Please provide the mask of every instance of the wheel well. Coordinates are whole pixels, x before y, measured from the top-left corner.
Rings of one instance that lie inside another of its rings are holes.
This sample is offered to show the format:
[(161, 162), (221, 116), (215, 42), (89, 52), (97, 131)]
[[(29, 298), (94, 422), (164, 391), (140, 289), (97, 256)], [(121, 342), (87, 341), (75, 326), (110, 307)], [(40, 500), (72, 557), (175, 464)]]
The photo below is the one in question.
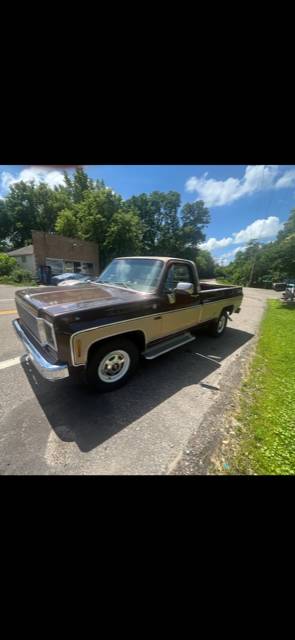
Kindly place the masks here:
[(140, 352), (144, 351), (145, 347), (145, 334), (141, 331), (134, 331), (130, 332), (125, 332), (118, 334), (99, 340), (95, 342), (89, 347), (87, 357), (87, 362), (93, 353), (98, 347), (103, 345), (118, 338), (123, 338), (125, 337), (133, 341), (137, 346)]
[(229, 305), (231, 306), (224, 307), (222, 311), (226, 311), (230, 314), (232, 314), (234, 310), (234, 305)]

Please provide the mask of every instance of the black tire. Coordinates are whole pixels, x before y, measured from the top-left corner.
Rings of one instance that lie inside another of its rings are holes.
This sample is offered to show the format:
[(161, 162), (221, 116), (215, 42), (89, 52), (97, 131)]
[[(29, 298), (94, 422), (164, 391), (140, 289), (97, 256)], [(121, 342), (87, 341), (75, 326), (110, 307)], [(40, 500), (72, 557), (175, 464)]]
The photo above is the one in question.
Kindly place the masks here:
[(88, 384), (101, 392), (110, 392), (124, 385), (132, 375), (136, 369), (139, 359), (139, 352), (137, 347), (133, 341), (126, 338), (114, 338), (97, 347), (92, 353), (89, 360), (86, 372), (86, 380)]
[(214, 337), (217, 338), (221, 337), (224, 333), (227, 325), (228, 315), (226, 311), (222, 311), (218, 319), (214, 320), (211, 324), (210, 322), (209, 330), (209, 334)]

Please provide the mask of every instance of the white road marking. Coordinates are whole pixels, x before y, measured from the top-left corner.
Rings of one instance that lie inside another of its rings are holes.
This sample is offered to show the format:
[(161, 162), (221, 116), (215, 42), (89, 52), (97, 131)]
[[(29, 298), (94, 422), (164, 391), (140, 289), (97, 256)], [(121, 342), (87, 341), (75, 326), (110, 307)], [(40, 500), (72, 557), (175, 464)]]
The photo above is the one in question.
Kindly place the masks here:
[(3, 369), (13, 366), (20, 363), (21, 362), (21, 358), (20, 356), (18, 357), (0, 362), (0, 370)]
[(14, 298), (2, 299), (1, 297), (0, 302), (14, 301)]

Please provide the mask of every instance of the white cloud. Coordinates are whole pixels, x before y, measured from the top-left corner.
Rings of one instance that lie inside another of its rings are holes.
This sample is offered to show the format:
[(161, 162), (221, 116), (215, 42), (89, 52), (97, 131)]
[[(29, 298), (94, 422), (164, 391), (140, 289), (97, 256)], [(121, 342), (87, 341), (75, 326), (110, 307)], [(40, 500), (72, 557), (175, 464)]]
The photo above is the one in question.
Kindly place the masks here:
[[(228, 246), (231, 244), (247, 243), (251, 240), (259, 240), (276, 236), (279, 230), (283, 228), (283, 222), (282, 224), (277, 216), (269, 216), (268, 218), (256, 220), (245, 228), (237, 232), (233, 233), (231, 237), (223, 238), (219, 240), (213, 237), (208, 239), (206, 242), (200, 244), (200, 248), (212, 251), (219, 248)], [(245, 250), (246, 247), (239, 247), (234, 250), (226, 254), (223, 254), (220, 259), (225, 257), (227, 258), (234, 255), (240, 250)]]
[(235, 248), (233, 252), (234, 256), (235, 255), (240, 251), (242, 251), (242, 252), (246, 250), (247, 248), (247, 246), (240, 246), (236, 248)]
[(215, 261), (221, 266), (226, 266), (232, 261), (233, 257), (233, 252), (229, 252), (229, 253), (222, 254), (221, 256), (215, 257)]
[(236, 248), (233, 251), (225, 253), (215, 259), (218, 264), (226, 266), (227, 265), (232, 261), (236, 254), (240, 251), (245, 251), (247, 247), (248, 246), (240, 246)]
[(61, 171), (55, 170), (51, 170), (41, 167), (33, 167), (24, 169), (16, 176), (9, 172), (3, 171), (1, 175), (1, 186), (5, 193), (8, 190), (9, 186), (15, 184), (20, 181), (29, 182), (33, 180), (36, 184), (45, 183), (52, 188), (56, 186), (64, 184), (64, 177)]
[(192, 177), (188, 179), (185, 186), (187, 191), (192, 192), (196, 192), (198, 198), (203, 200), (207, 206), (220, 206), (232, 203), (244, 196), (271, 189), (277, 189), (291, 187), (295, 185), (295, 169), (290, 170), (280, 175), (280, 169), (279, 165), (250, 165), (246, 167), (243, 177), (241, 179), (230, 177), (225, 180), (219, 180), (212, 178), (208, 178), (208, 172), (204, 173), (201, 177)]
[(234, 241), (233, 239), (234, 244), (248, 242), (253, 239), (258, 239), (270, 238), (276, 235), (283, 226), (280, 222), (278, 217), (274, 216), (270, 216), (265, 219), (258, 219), (249, 225), (245, 229), (233, 234)]
[(3, 171), (1, 175), (1, 187), (5, 190), (7, 190), (10, 184), (12, 184), (14, 180), (14, 176), (8, 172), (4, 171)]
[(285, 188), (290, 188), (294, 186), (295, 186), (295, 169), (288, 171), (279, 178), (275, 185), (276, 189)]
[(218, 240), (215, 237), (211, 238), (207, 241), (199, 245), (201, 249), (209, 250), (210, 251), (220, 247), (225, 247), (233, 243), (233, 239), (231, 237), (225, 238)]

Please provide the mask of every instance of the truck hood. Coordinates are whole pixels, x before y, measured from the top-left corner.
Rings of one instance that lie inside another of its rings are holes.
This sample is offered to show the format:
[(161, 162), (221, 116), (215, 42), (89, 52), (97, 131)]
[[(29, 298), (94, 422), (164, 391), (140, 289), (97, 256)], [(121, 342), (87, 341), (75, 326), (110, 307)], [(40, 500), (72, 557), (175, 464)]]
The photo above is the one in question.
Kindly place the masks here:
[(99, 308), (113, 306), (130, 302), (136, 302), (145, 298), (149, 295), (116, 286), (102, 285), (85, 283), (80, 285), (65, 287), (47, 287), (27, 289), (16, 292), (16, 301), (19, 297), (24, 302), (35, 308), (35, 313), (41, 310), (52, 316), (58, 316), (67, 313), (71, 313), (93, 308)]

